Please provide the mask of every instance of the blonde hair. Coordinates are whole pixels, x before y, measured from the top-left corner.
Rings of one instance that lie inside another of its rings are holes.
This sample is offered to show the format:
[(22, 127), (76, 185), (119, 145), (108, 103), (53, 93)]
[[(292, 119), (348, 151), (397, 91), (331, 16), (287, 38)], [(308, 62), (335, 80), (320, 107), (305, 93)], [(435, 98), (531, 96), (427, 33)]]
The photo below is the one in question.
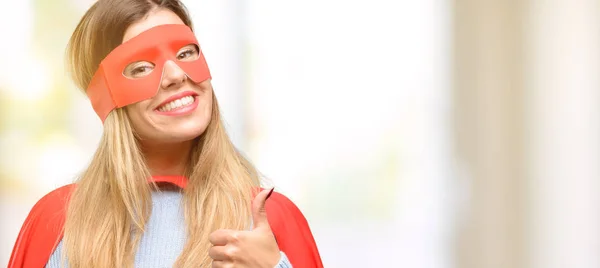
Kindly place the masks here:
[[(151, 176), (128, 116), (124, 108), (118, 108), (110, 113), (105, 122), (101, 141), (87, 169), (82, 173), (70, 198), (64, 230), (63, 244), (66, 261), (69, 267), (133, 267), (135, 253), (151, 211), (151, 192), (156, 185), (149, 183), (147, 179)], [(250, 201), (260, 182), (259, 176), (252, 164), (238, 152), (228, 137), (221, 120), (217, 101), (213, 93), (211, 120), (204, 133), (195, 140), (185, 174), (188, 178), (188, 185), (183, 191), (183, 205), (188, 238), (183, 250), (176, 262), (175, 267), (205, 267), (210, 265), (208, 236), (211, 232), (222, 228), (243, 230), (250, 227), (251, 212)], [(86, 89), (101, 60), (120, 43), (127, 27), (157, 8), (165, 8), (174, 12), (191, 28), (191, 21), (184, 6), (178, 0), (99, 0), (87, 11), (76, 28), (69, 42), (67, 53), (69, 68), (74, 81), (79, 88)]]

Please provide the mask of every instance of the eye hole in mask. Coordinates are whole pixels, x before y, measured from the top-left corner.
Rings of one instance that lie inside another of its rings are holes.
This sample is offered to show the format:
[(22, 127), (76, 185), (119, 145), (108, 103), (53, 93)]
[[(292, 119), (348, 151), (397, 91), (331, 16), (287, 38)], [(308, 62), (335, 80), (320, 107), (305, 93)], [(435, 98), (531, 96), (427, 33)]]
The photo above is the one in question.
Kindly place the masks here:
[[(128, 64), (123, 71), (124, 76), (130, 79), (139, 79), (144, 77), (150, 74), (154, 70), (155, 64), (151, 62), (145, 61), (138, 61)], [(191, 44), (183, 47), (177, 52), (176, 57), (177, 60), (187, 62), (197, 60), (199, 57), (199, 47), (195, 44)]]

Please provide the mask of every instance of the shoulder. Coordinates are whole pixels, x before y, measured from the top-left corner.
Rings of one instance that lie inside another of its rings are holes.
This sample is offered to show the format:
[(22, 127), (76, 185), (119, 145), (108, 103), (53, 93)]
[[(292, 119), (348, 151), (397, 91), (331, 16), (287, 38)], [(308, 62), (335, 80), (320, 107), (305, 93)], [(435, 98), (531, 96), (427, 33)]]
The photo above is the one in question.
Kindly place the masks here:
[[(285, 216), (289, 216), (290, 213), (294, 214), (294, 215), (299, 213), (300, 217), (302, 214), (296, 204), (286, 196), (284, 194), (274, 191), (269, 198), (265, 201), (265, 208), (270, 219), (273, 218), (280, 218)], [(265, 190), (265, 188), (258, 189), (261, 191)]]
[(281, 227), (286, 226), (288, 227), (293, 224), (298, 226), (308, 228), (308, 223), (304, 215), (295, 203), (289, 198), (283, 194), (274, 191), (266, 202), (265, 207), (269, 221), (272, 227)]
[(74, 188), (74, 184), (69, 184), (56, 189), (45, 195), (37, 201), (30, 211), (22, 226), (14, 246), (9, 263), (9, 267), (43, 267), (50, 255), (61, 238), (65, 219), (68, 200)]
[(281, 251), (285, 253), (292, 264), (296, 267), (319, 268), (323, 267), (317, 246), (307, 220), (296, 204), (286, 196), (280, 193), (273, 192), (265, 204), (269, 224)]
[(295, 203), (283, 194), (274, 191), (265, 204), (265, 207), (269, 223), (274, 231), (284, 231), (286, 232), (296, 228), (300, 230), (309, 229), (308, 223), (304, 215)]
[(265, 205), (267, 212), (282, 213), (300, 213), (301, 214), (300, 210), (294, 202), (289, 198), (283, 194), (277, 192), (273, 192), (272, 194), (266, 202)]
[(66, 209), (66, 206), (72, 192), (75, 189), (74, 184), (69, 184), (56, 189), (48, 193), (38, 200), (29, 213), (28, 220), (50, 220), (59, 214), (63, 214)]
[(23, 225), (21, 232), (38, 232), (53, 231), (58, 228), (62, 229), (62, 225), (66, 212), (68, 201), (72, 192), (75, 188), (74, 184), (70, 184), (58, 188), (48, 193), (38, 200), (29, 213)]
[(75, 188), (75, 184), (68, 184), (55, 189), (48, 193), (38, 200), (33, 209), (37, 208), (41, 208), (54, 205), (60, 203), (65, 204), (70, 196), (70, 195)]

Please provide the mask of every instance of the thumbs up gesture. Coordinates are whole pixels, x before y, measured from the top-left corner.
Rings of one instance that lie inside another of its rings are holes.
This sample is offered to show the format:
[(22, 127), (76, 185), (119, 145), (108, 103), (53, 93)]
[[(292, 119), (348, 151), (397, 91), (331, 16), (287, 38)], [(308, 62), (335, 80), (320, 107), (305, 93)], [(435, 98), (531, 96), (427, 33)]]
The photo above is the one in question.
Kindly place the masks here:
[(272, 193), (274, 189), (261, 191), (255, 198), (252, 203), (253, 230), (249, 231), (244, 231), (221, 229), (214, 231), (209, 237), (209, 241), (213, 246), (209, 251), (209, 255), (213, 260), (212, 267), (217, 268), (225, 267), (256, 268), (272, 268), (276, 266), (280, 258), (280, 252), (278, 246), (267, 219), (265, 204), (266, 200)]

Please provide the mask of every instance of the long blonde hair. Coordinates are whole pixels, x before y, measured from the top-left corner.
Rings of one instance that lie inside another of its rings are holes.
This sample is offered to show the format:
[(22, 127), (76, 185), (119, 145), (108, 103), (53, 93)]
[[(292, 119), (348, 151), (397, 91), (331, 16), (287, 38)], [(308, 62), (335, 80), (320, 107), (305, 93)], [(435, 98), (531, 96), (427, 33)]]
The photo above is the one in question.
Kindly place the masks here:
[[(77, 181), (75, 191), (71, 194), (64, 230), (63, 246), (67, 263), (71, 267), (133, 267), (135, 253), (151, 211), (151, 192), (155, 185), (147, 183), (150, 173), (126, 112), (122, 107), (111, 112), (104, 124), (103, 136), (90, 164)], [(183, 205), (188, 238), (183, 251), (176, 262), (175, 267), (205, 267), (210, 265), (208, 235), (219, 228), (240, 229), (249, 229), (251, 216), (250, 199), (260, 182), (256, 169), (235, 148), (228, 137), (221, 120), (217, 101), (213, 93), (211, 121), (202, 135), (195, 140), (186, 172), (188, 183), (184, 191)], [(99, 0), (87, 11), (76, 28), (69, 42), (67, 53), (69, 70), (78, 88), (85, 89), (101, 61), (109, 52), (120, 44), (124, 33), (128, 26), (141, 19), (157, 8), (169, 9), (179, 16), (191, 28), (192, 23), (183, 4), (176, 0)]]

